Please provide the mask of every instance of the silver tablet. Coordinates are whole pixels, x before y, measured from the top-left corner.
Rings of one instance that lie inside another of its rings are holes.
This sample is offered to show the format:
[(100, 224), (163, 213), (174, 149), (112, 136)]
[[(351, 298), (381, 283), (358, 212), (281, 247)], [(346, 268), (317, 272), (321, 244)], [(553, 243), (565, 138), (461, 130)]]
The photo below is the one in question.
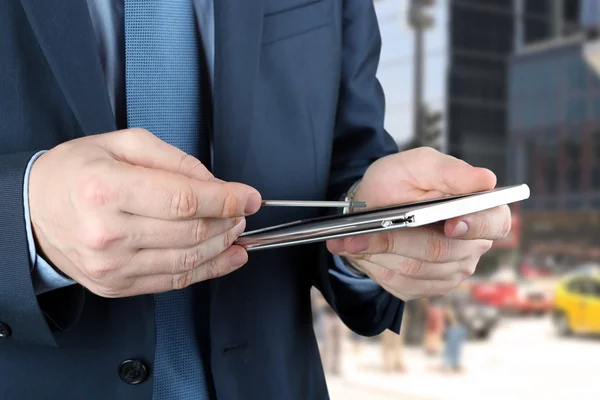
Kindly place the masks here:
[(446, 197), (434, 200), (356, 212), (351, 214), (342, 214), (293, 222), (243, 233), (235, 242), (249, 251), (254, 250), (272, 248), (323, 241), (331, 239), (426, 225), (504, 205), (524, 200), (529, 198), (530, 192), (529, 187), (525, 184), (494, 189), (489, 191), (457, 196)]

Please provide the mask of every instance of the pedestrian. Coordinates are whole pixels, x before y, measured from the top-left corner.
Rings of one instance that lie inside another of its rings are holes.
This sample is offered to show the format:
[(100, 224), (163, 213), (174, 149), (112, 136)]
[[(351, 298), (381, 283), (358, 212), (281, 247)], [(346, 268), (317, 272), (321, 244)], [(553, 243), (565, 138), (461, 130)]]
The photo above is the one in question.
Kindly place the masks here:
[(442, 350), (444, 341), (445, 319), (443, 308), (439, 306), (438, 302), (430, 300), (426, 298), (422, 300), (427, 315), (425, 331), (424, 348), (426, 354), (430, 356), (437, 356)]
[(333, 376), (339, 376), (341, 373), (341, 362), (343, 339), (343, 325), (337, 315), (332, 308), (326, 305), (322, 310), (321, 319), (322, 317), (322, 331), (321, 354), (324, 369), (326, 374)]
[(462, 355), (465, 341), (467, 334), (467, 329), (465, 311), (467, 305), (468, 305), (470, 293), (465, 285), (461, 285), (455, 290), (445, 296), (444, 308), (444, 312), (446, 320), (444, 357), (444, 370), (451, 372), (463, 372)]
[(401, 373), (408, 372), (404, 358), (404, 350), (407, 332), (410, 325), (409, 317), (410, 313), (403, 313), (403, 324), (399, 335), (387, 330), (381, 334), (381, 352), (384, 371), (388, 373), (396, 372)]

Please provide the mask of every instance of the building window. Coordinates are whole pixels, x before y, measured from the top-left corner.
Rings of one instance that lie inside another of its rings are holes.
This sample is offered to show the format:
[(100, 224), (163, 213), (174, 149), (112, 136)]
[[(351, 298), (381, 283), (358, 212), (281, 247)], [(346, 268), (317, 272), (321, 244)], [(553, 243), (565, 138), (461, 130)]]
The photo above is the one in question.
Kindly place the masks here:
[(576, 134), (569, 134), (565, 144), (566, 162), (567, 160), (566, 167), (567, 168), (566, 175), (566, 185), (569, 192), (581, 192), (581, 175), (582, 171), (581, 164), (581, 159), (582, 155), (581, 148), (581, 143), (579, 135), (575, 133)]
[(585, 67), (581, 58), (573, 58), (568, 61), (566, 68), (568, 87), (570, 90), (577, 91), (585, 89)]
[(527, 182), (531, 185), (534, 192), (538, 192), (542, 191), (541, 182), (536, 181), (535, 163), (537, 162), (536, 157), (536, 149), (535, 142), (531, 138), (527, 138), (524, 142), (524, 161), (522, 164), (525, 169), (524, 174), (526, 182)]
[(585, 121), (586, 109), (585, 100), (583, 96), (578, 96), (569, 100), (567, 104), (566, 115), (566, 121), (571, 124), (576, 123), (580, 123)]
[(594, 190), (600, 190), (600, 132), (596, 132), (594, 139), (594, 148), (595, 146), (594, 155), (594, 165), (592, 169), (592, 186)]
[(540, 137), (539, 150), (538, 150), (543, 161), (539, 167), (541, 169), (539, 172), (543, 177), (545, 193), (550, 194), (555, 194), (558, 190), (558, 181), (559, 147), (556, 139), (556, 131), (552, 130), (548, 130), (548, 135), (550, 136), (554, 132), (554, 137)]
[(600, 121), (600, 96), (596, 96), (593, 101), (593, 110), (594, 116), (596, 121)]

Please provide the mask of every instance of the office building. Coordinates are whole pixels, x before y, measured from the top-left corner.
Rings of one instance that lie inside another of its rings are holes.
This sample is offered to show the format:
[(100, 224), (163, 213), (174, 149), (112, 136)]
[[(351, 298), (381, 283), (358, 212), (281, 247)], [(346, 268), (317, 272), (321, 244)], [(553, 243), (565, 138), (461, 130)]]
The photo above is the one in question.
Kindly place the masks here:
[(447, 79), (447, 152), (472, 164), (489, 168), (497, 174), (500, 184), (506, 182), (506, 150), (507, 96), (506, 84), (507, 68), (507, 58), (513, 50), (514, 40), (513, 0), (481, 0), (473, 1), (451, 0), (449, 4), (449, 65)]
[[(514, 55), (510, 57), (508, 79), (509, 84), (508, 97), (509, 110), (508, 135), (508, 169), (509, 183), (528, 182), (532, 189), (532, 198), (522, 204), (523, 247), (526, 252), (541, 257), (549, 256), (572, 266), (584, 261), (600, 260), (600, 153), (600, 79), (597, 71), (590, 67), (584, 56), (587, 35), (573, 23), (554, 23), (562, 29), (549, 29), (543, 32), (556, 32), (540, 40), (521, 44)], [(582, 15), (572, 2), (569, 16)]]

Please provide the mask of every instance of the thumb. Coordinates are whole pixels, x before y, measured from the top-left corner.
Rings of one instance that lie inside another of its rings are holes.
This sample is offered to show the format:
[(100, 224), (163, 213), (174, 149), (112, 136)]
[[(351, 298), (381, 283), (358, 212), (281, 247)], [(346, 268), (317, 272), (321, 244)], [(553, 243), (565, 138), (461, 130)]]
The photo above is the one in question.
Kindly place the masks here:
[(98, 135), (99, 144), (108, 151), (118, 160), (134, 165), (177, 173), (198, 180), (208, 180), (213, 178), (212, 174), (198, 159), (163, 141), (147, 130), (139, 128), (133, 128), (124, 130)]
[(439, 177), (439, 185), (445, 188), (445, 192), (449, 194), (463, 194), (494, 189), (496, 185), (497, 179), (494, 173), (488, 169), (474, 167), (462, 161), (449, 156), (445, 164), (441, 167)]
[(463, 161), (448, 155), (437, 152), (428, 156), (422, 155), (418, 155), (416, 163), (405, 163), (415, 167), (411, 174), (418, 179), (420, 188), (432, 191), (438, 191), (447, 194), (456, 195), (488, 190), (492, 189), (496, 186), (497, 180), (495, 174), (491, 171), (487, 169), (474, 167)]

